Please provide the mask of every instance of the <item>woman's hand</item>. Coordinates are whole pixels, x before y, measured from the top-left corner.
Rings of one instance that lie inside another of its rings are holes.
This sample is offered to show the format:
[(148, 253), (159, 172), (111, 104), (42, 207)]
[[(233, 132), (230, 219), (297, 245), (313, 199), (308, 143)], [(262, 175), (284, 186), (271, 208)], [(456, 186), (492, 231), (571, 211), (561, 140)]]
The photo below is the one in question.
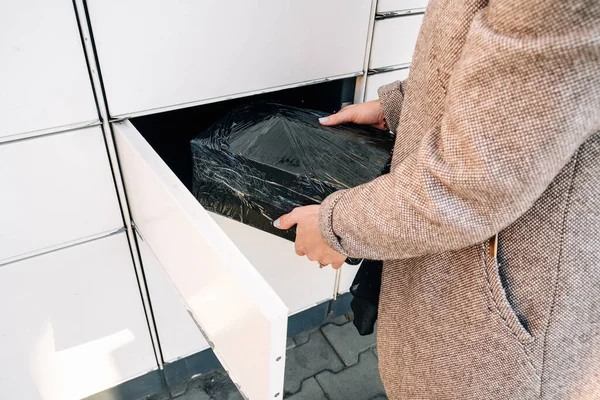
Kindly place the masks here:
[[(306, 255), (309, 260), (318, 262), (323, 265), (330, 265), (337, 270), (344, 262), (347, 257), (330, 248), (322, 237), (318, 225), (319, 205), (312, 205), (294, 209), (291, 213), (282, 216), (273, 223), (275, 227), (285, 230), (297, 225), (295, 247), (296, 253), (300, 256)], [(333, 126), (349, 122), (365, 125), (369, 125), (382, 130), (388, 129), (379, 100), (373, 100), (365, 103), (347, 106), (335, 114), (319, 119), (320, 123), (325, 126)]]
[(322, 237), (318, 225), (318, 221), (319, 205), (312, 205), (308, 206), (295, 208), (291, 213), (282, 216), (274, 222), (274, 226), (280, 229), (288, 229), (297, 224), (296, 233), (295, 250), (297, 255), (302, 256), (306, 255), (310, 261), (317, 261), (322, 265), (327, 265), (331, 264), (333, 268), (338, 269), (344, 262), (347, 257), (330, 248)]
[(333, 126), (348, 122), (365, 125), (369, 125), (382, 130), (389, 130), (385, 121), (383, 111), (381, 107), (380, 100), (373, 100), (364, 103), (351, 105), (345, 107), (335, 114), (319, 119), (320, 123), (325, 126)]

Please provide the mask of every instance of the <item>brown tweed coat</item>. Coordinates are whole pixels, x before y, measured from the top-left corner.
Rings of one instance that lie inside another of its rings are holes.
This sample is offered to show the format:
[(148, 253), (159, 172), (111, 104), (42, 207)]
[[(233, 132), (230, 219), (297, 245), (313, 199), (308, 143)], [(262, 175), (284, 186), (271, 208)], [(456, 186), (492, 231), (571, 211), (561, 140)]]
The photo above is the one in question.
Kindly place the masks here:
[[(380, 97), (387, 122), (397, 133), (392, 172), (367, 184), (331, 195), (322, 205), (318, 222), (323, 236), (332, 247), (349, 256), (386, 260), (384, 266), (378, 330), (379, 367), (388, 396), (392, 399), (600, 399), (600, 0), (430, 0), (408, 80), (380, 88)], [(498, 257), (488, 251), (489, 238), (500, 232)]]

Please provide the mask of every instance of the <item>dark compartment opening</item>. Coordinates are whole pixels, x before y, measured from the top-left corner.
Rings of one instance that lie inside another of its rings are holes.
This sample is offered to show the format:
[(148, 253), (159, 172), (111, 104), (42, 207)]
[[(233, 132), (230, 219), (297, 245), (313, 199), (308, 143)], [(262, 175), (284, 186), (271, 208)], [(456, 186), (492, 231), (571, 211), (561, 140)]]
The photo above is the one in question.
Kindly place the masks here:
[(355, 78), (345, 79), (246, 97), (171, 111), (131, 119), (131, 122), (188, 189), (191, 190), (192, 182), (192, 159), (189, 141), (203, 132), (223, 114), (240, 105), (255, 102), (275, 102), (287, 105), (334, 113), (339, 110), (344, 103), (353, 102)]

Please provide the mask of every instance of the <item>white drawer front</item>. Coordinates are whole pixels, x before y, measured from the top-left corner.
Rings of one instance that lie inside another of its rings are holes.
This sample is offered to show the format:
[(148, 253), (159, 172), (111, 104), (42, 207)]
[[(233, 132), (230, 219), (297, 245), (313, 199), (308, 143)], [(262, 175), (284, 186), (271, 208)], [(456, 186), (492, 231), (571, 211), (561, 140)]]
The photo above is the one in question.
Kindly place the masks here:
[(133, 219), (138, 230), (169, 277), (191, 315), (211, 343), (215, 354), (245, 395), (251, 399), (272, 399), (283, 394), (287, 317), (288, 309), (270, 286), (149, 145), (129, 121), (113, 124), (120, 163)]
[(375, 22), (369, 66), (370, 69), (380, 68), (403, 64), (409, 64), (412, 60), (413, 53), (421, 24), (424, 16), (421, 14), (379, 20)]
[(377, 5), (377, 12), (380, 13), (399, 11), (414, 10), (424, 10), (428, 4), (428, 0), (378, 0)]
[(177, 360), (209, 348), (208, 343), (189, 314), (176, 289), (156, 257), (146, 242), (141, 239), (138, 234), (137, 239), (148, 289), (162, 354), (165, 362), (173, 362)]
[[(291, 315), (314, 306), (333, 297), (335, 273), (331, 268), (318, 268), (317, 263), (296, 255), (292, 242), (213, 213), (208, 213), (272, 288), (288, 308)], [(138, 242), (148, 285), (163, 356), (168, 363), (205, 349), (209, 346), (186, 310), (182, 301), (169, 277), (146, 241), (139, 238)], [(344, 265), (343, 271), (348, 270), (353, 278), (353, 267)], [(349, 284), (345, 289), (341, 287), (342, 292), (347, 291)]]
[(382, 86), (393, 82), (399, 80), (404, 80), (408, 77), (409, 71), (408, 67), (404, 69), (391, 71), (390, 72), (380, 73), (374, 74), (367, 77), (364, 101), (368, 101), (378, 99), (378, 89)]
[(157, 368), (133, 267), (129, 248), (124, 233), (105, 238), (0, 267), (0, 301), (4, 306), (0, 308), (0, 398), (7, 399), (48, 400), (73, 400), (85, 397)]
[(344, 294), (349, 292), (353, 281), (358, 271), (359, 266), (345, 265), (341, 272), (340, 282), (338, 290), (338, 294)]
[[(330, 268), (319, 269), (316, 264), (298, 256), (294, 253), (293, 243), (218, 215), (210, 214), (279, 295), (289, 309), (291, 315), (311, 307), (332, 297), (335, 272)], [(186, 310), (176, 289), (147, 243), (138, 236), (138, 242), (161, 346), (161, 350), (166, 362), (172, 362), (203, 350), (207, 349), (209, 345)], [(348, 291), (357, 267), (344, 265), (340, 293), (344, 293)]]
[[(318, 268), (317, 263), (296, 255), (293, 243), (281, 238), (219, 215), (209, 213), (219, 226), (242, 252), (266, 281), (275, 291), (289, 309), (290, 316), (332, 298), (335, 278), (335, 272), (330, 268)], [(176, 289), (156, 257), (146, 242), (140, 238), (138, 242), (149, 290), (163, 355), (168, 363), (205, 349), (209, 346), (186, 310)], [(351, 281), (355, 267), (344, 265), (342, 270), (349, 272)], [(342, 292), (349, 290), (349, 283), (346, 288), (341, 287)]]
[(165, 107), (180, 105), (319, 79), (362, 72), (370, 15), (370, 0), (265, 0), (258, 2), (234, 0), (206, 1), (128, 0), (121, 1), (89, 0), (87, 2), (110, 112), (112, 116), (120, 116)]
[(76, 19), (73, 2), (69, 0), (4, 0), (0, 6), (0, 137), (6, 137), (23, 133), (91, 121), (98, 119), (96, 108)]
[(86, 237), (119, 229), (123, 224), (102, 133), (99, 126), (52, 135), (0, 144), (0, 186), (3, 190), (0, 201), (0, 264), (14, 258)]
[(290, 316), (332, 298), (335, 281), (335, 271), (331, 268), (319, 268), (317, 262), (311, 262), (305, 257), (297, 256), (292, 242), (225, 217), (211, 213), (209, 213), (233, 242), (242, 252), (282, 300), (289, 309)]

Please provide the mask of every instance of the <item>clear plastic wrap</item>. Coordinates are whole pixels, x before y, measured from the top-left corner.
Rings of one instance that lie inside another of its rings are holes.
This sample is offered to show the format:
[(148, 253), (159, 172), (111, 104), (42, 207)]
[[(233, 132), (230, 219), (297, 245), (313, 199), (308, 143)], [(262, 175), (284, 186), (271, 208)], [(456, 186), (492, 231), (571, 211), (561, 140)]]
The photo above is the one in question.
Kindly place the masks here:
[(194, 168), (193, 175), (193, 194), (206, 209), (290, 240), (295, 240), (295, 229), (281, 231), (271, 225), (275, 219), (299, 206), (321, 203), (328, 195), (338, 190), (350, 188), (372, 180), (388, 169), (394, 140), (391, 134), (373, 128), (350, 124), (334, 127), (325, 127), (319, 124), (318, 118), (327, 115), (321, 112), (268, 103), (243, 106), (232, 111), (222, 117), (207, 130), (191, 141), (191, 148)]

